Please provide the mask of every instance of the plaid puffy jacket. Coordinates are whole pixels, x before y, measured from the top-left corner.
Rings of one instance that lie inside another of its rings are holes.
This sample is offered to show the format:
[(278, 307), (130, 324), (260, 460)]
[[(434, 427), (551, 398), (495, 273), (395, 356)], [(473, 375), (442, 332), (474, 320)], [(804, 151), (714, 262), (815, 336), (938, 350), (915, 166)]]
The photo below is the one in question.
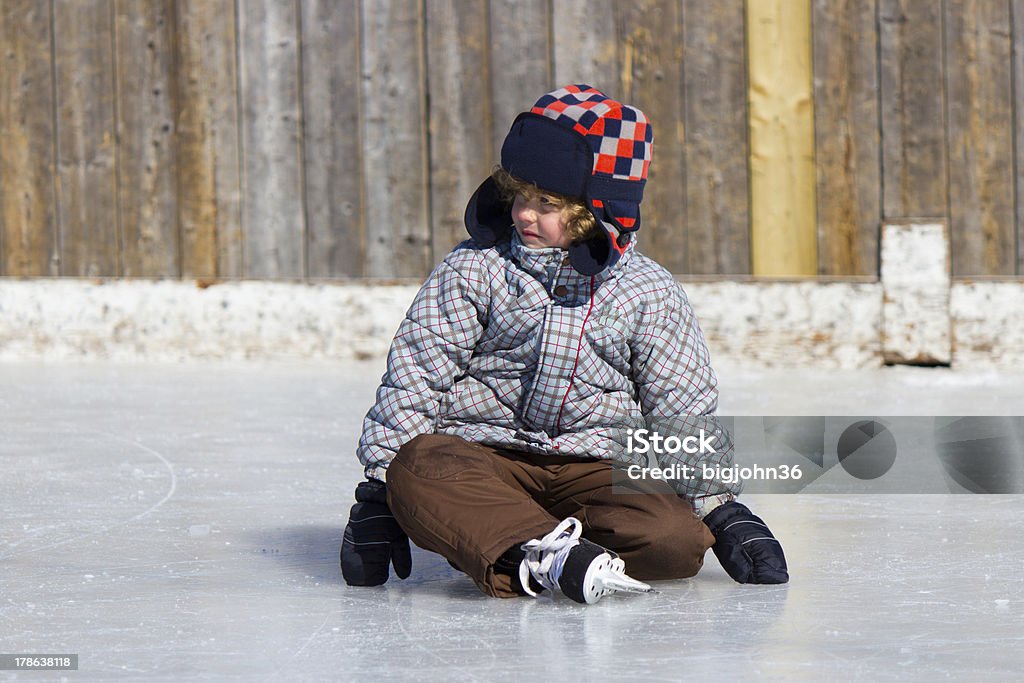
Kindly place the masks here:
[(464, 241), (439, 264), (421, 288), (394, 338), (376, 400), (366, 417), (357, 453), (370, 478), (385, 479), (387, 465), (402, 445), (421, 433), (447, 433), (472, 441), (540, 453), (595, 457), (645, 465), (648, 457), (629, 447), (634, 430), (645, 428), (662, 436), (705, 433), (715, 436), (714, 452), (692, 454), (681, 451), (656, 455), (657, 466), (687, 465), (693, 475), (671, 481), (679, 494), (690, 501), (700, 516), (739, 493), (739, 486), (702, 476), (702, 462), (710, 468), (730, 466), (733, 455), (732, 441), (715, 416), (718, 386), (703, 336), (682, 287), (659, 265), (630, 247), (616, 265), (593, 276), (582, 276), (570, 266), (563, 250), (525, 248), (513, 232), (512, 239), (486, 249)]

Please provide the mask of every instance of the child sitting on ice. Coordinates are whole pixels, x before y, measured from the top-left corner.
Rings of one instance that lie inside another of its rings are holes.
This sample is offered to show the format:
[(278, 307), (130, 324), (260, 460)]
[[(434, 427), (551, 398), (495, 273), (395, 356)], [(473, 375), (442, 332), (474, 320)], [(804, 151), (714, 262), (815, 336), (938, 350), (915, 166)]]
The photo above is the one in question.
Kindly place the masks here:
[[(736, 500), (739, 485), (701, 477), (701, 463), (723, 469), (732, 463), (732, 441), (716, 419), (717, 382), (703, 337), (683, 289), (665, 269), (636, 250), (639, 209), (651, 159), (653, 133), (644, 113), (585, 84), (550, 92), (515, 120), (501, 150), (501, 166), (474, 192), (465, 215), (470, 239), (450, 252), (424, 283), (392, 343), (386, 372), (365, 422), (358, 450), (368, 480), (359, 484), (342, 546), (341, 565), (348, 584), (378, 585), (387, 581), (389, 561), (402, 579), (411, 573), (409, 537), (419, 546), (442, 555), (491, 596), (506, 597), (558, 589), (576, 601), (589, 603), (612, 591), (649, 591), (642, 581), (694, 576), (710, 546), (731, 576), (739, 582), (778, 583), (789, 580), (782, 547), (762, 521)], [(678, 454), (696, 475), (670, 486), (662, 480), (623, 478), (621, 465), (639, 462), (626, 446), (636, 428), (665, 435), (696, 432), (697, 427), (718, 440), (709, 453)]]

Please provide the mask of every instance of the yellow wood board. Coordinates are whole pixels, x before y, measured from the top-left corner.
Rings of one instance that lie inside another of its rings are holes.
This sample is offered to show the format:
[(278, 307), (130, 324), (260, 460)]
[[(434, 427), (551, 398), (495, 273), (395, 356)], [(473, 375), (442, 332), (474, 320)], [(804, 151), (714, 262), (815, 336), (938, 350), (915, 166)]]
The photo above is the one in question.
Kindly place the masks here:
[(809, 276), (817, 274), (814, 147), (811, 42), (811, 0), (748, 0), (747, 6), (752, 234), (753, 275), (778, 276)]

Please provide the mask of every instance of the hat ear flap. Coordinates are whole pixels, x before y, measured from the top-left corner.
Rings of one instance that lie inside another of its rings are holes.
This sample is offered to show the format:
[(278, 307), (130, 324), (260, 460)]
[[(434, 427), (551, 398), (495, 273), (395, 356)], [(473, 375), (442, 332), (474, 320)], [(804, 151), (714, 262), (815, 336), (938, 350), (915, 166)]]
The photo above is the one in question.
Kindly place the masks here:
[(608, 200), (603, 202), (598, 206), (598, 202), (594, 202), (599, 219), (607, 227), (612, 226), (619, 235), (619, 242), (624, 246), (626, 238), (626, 233), (635, 232), (640, 228), (640, 217), (639, 204), (632, 201)]
[(570, 263), (575, 270), (584, 275), (595, 275), (618, 260), (618, 253), (612, 249), (612, 236), (603, 228), (598, 236), (582, 242), (574, 243), (568, 248)]
[(478, 188), (469, 201), (465, 214), (464, 220), (467, 230), (475, 242), (482, 247), (490, 247), (497, 243), (510, 232), (512, 221), (510, 208), (502, 201), (499, 189), (493, 178), (488, 177)]
[(569, 249), (570, 262), (575, 270), (585, 275), (594, 275), (609, 267), (615, 265), (626, 250), (630, 241), (629, 233), (639, 229), (639, 207), (636, 203), (604, 201), (588, 198), (587, 205), (600, 227), (600, 235), (583, 242), (571, 245)]

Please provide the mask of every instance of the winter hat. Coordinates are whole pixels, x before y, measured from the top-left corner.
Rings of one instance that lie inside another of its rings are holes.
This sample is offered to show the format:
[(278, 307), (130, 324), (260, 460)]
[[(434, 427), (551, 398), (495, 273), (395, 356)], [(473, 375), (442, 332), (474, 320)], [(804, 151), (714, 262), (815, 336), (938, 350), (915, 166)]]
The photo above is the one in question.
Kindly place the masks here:
[[(529, 111), (520, 114), (515, 120), (501, 150), (501, 166), (515, 177), (535, 184), (541, 189), (579, 199), (584, 202), (603, 229), (600, 236), (571, 246), (569, 250), (570, 263), (580, 274), (593, 275), (617, 262), (629, 243), (629, 234), (640, 228), (640, 207), (652, 154), (653, 132), (646, 116), (637, 108), (617, 102), (588, 84), (566, 86), (541, 97)], [(510, 209), (501, 202), (495, 181), (488, 177), (470, 199), (465, 216), (466, 229), (477, 243), (485, 247), (493, 245), (510, 233), (512, 221)]]

